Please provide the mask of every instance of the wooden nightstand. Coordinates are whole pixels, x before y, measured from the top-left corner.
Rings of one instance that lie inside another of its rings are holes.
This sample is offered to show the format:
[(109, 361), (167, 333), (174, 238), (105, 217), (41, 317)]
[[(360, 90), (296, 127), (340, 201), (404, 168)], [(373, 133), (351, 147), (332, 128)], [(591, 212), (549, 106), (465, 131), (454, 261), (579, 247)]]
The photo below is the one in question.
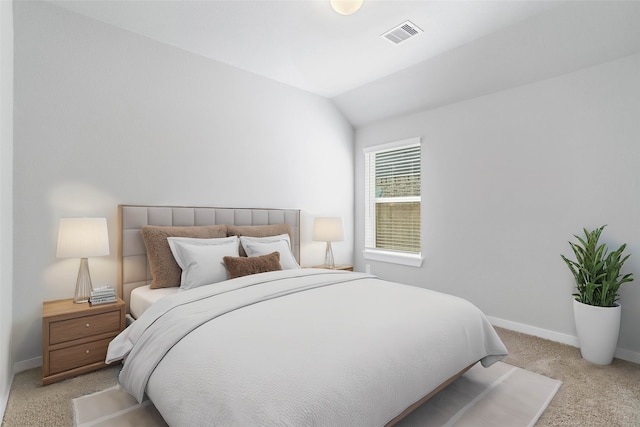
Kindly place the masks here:
[[(333, 267), (334, 270), (353, 271), (353, 266), (347, 265), (336, 265), (334, 269)], [(317, 268), (328, 269), (330, 268), (326, 265), (316, 265), (318, 266), (313, 266), (313, 268)]]
[(42, 331), (42, 341), (43, 355), (42, 378), (43, 384), (49, 384), (59, 380), (95, 370), (107, 366), (104, 362), (109, 342), (125, 328), (125, 302), (118, 298), (118, 302), (107, 304), (92, 306), (88, 303), (76, 304), (71, 299), (43, 302)]

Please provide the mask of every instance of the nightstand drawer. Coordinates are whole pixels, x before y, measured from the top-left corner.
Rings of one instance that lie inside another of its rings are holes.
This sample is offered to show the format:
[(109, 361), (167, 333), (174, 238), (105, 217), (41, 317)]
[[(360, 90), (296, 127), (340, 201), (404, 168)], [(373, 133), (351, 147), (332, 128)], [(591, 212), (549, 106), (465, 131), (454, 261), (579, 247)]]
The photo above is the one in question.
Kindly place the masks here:
[(52, 345), (84, 337), (88, 337), (110, 332), (119, 332), (121, 323), (120, 310), (115, 311), (60, 321), (50, 323), (49, 336), (49, 344)]
[(125, 304), (120, 297), (115, 303), (93, 306), (87, 303), (81, 304), (74, 303), (72, 299), (49, 301), (43, 302), (42, 332), (42, 348), (43, 352), (42, 379), (43, 384), (47, 384), (73, 376), (93, 371), (107, 366), (104, 362), (109, 342), (125, 328)]
[(49, 365), (50, 375), (98, 362), (106, 360), (105, 359), (109, 343), (111, 338), (101, 340), (78, 345), (56, 350), (50, 352), (49, 357)]

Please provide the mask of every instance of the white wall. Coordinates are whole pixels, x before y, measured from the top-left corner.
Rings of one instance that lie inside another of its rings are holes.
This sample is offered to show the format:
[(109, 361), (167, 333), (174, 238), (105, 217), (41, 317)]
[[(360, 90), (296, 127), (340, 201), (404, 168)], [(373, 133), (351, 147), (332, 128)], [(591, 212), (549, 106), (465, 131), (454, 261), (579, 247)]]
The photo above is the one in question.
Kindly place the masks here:
[(425, 261), (421, 269), (367, 261), (372, 272), (386, 278), (463, 296), (476, 304), (488, 315), (558, 334), (574, 337), (571, 296), (573, 289), (572, 277), (559, 256), (571, 254), (568, 242), (585, 227), (590, 229), (608, 223), (602, 238), (614, 246), (626, 241), (631, 257), (625, 270), (636, 275), (636, 283), (624, 287), (621, 301), (623, 308), (619, 353), (640, 357), (640, 336), (636, 333), (640, 320), (640, 174), (638, 168), (640, 157), (640, 55), (636, 54), (569, 74), (462, 102), (368, 125), (356, 130), (356, 268), (364, 271), (365, 261), (361, 256), (363, 237), (363, 147), (418, 136), (423, 140), (423, 183), (422, 242)]
[[(55, 258), (58, 217), (70, 216), (106, 216), (109, 222), (112, 256), (89, 259), (94, 284), (116, 283), (116, 207), (121, 203), (290, 208), (302, 208), (302, 265), (322, 263), (324, 244), (311, 241), (312, 217), (319, 215), (339, 215), (345, 218), (348, 241), (353, 242), (353, 130), (342, 115), (328, 100), (85, 18), (43, 2), (20, 2), (15, 5), (15, 152), (14, 335), (14, 361), (37, 361), (41, 350), (41, 303), (45, 300), (72, 297), (79, 260), (59, 260)], [(336, 259), (342, 263), (352, 262), (352, 244), (346, 242), (335, 245)]]
[(12, 152), (13, 140), (13, 25), (12, 2), (0, 1), (0, 419), (4, 413), (13, 376), (13, 364), (11, 354), (12, 313), (12, 236), (13, 232), (12, 217), (12, 172), (13, 156)]

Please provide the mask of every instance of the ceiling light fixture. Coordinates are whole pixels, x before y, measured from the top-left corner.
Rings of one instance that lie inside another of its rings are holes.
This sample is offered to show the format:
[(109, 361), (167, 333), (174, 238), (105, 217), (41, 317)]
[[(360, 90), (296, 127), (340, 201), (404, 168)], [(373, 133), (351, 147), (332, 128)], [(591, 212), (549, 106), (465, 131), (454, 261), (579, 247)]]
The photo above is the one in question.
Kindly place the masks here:
[(335, 10), (334, 11), (342, 15), (350, 15), (358, 11), (362, 6), (364, 0), (330, 0), (331, 7)]

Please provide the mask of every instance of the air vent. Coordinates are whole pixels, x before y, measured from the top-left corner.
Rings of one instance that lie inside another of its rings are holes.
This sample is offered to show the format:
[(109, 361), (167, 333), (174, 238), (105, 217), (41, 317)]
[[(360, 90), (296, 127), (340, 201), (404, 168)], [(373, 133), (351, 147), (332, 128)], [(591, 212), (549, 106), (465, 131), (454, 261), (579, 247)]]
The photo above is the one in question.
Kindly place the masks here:
[(422, 32), (422, 30), (410, 21), (407, 21), (381, 35), (384, 38), (395, 44), (398, 44)]

